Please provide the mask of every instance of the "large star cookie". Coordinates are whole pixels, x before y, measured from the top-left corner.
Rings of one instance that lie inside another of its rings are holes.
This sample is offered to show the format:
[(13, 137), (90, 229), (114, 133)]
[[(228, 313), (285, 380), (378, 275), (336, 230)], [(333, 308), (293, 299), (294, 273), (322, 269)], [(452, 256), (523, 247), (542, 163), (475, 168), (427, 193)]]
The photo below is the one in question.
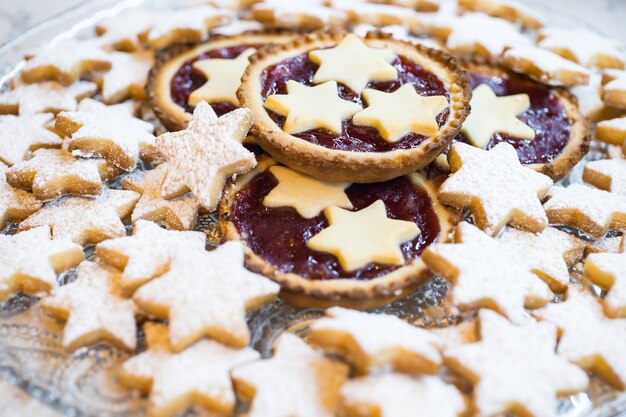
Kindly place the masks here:
[(29, 152), (43, 147), (61, 147), (62, 141), (60, 137), (45, 127), (53, 118), (52, 114), (45, 113), (28, 116), (24, 116), (4, 115), (0, 116), (0, 162), (10, 166), (25, 159)]
[(612, 317), (626, 317), (626, 257), (624, 236), (618, 253), (593, 253), (588, 256), (585, 262), (584, 269), (584, 275), (595, 283), (608, 290), (608, 294), (604, 297), (603, 302), (606, 313)]
[(139, 51), (141, 52), (130, 53), (114, 52), (110, 54), (111, 64), (111, 69), (102, 75), (102, 99), (106, 104), (118, 103), (129, 98), (142, 99), (146, 97), (145, 87), (149, 72), (154, 63), (154, 53), (151, 51)]
[(504, 65), (513, 71), (523, 74), (541, 83), (552, 86), (585, 86), (590, 82), (591, 74), (587, 69), (552, 52), (544, 49), (533, 46), (519, 46), (507, 50), (503, 55), (502, 60)]
[(584, 181), (601, 189), (606, 190), (619, 195), (626, 196), (626, 159), (606, 159), (589, 162), (585, 167), (583, 174)]
[(0, 161), (0, 229), (2, 229), (11, 221), (22, 221), (42, 207), (41, 203), (36, 200), (33, 195), (23, 190), (13, 188), (7, 183), (6, 178), (7, 167)]
[(87, 96), (91, 96), (97, 92), (97, 85), (91, 82), (80, 81), (66, 87), (56, 82), (46, 82), (35, 84), (24, 84), (16, 86), (13, 90), (0, 94), (0, 113), (5, 114), (18, 114), (22, 116), (33, 115), (39, 113), (57, 113), (63, 111), (71, 111), (76, 110), (79, 100)]

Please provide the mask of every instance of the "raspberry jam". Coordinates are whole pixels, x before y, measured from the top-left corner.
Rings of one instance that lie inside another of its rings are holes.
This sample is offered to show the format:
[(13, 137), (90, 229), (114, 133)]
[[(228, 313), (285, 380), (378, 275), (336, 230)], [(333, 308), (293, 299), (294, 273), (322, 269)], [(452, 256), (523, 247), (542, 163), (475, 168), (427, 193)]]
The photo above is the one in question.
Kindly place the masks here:
[[(415, 148), (427, 138), (425, 136), (411, 133), (396, 142), (392, 143), (385, 141), (375, 128), (354, 125), (351, 120), (344, 122), (342, 133), (338, 135), (323, 129), (317, 129), (293, 135), (304, 140), (330, 149), (361, 152), (385, 152), (401, 149)], [(294, 80), (308, 86), (313, 85), (314, 75), (319, 66), (312, 62), (305, 53), (268, 67), (261, 74), (262, 95), (264, 99), (273, 94), (286, 94), (286, 84), (288, 80)], [(428, 72), (415, 62), (403, 56), (399, 56), (391, 63), (398, 71), (398, 80), (388, 82), (371, 82), (367, 87), (386, 92), (393, 92), (402, 85), (408, 83), (413, 84), (420, 95), (428, 96), (441, 95), (450, 97), (443, 84), (436, 76)], [(354, 101), (362, 106), (366, 107), (361, 97), (350, 89), (340, 84), (339, 89), (339, 96), (344, 99)], [(271, 118), (282, 128), (286, 118), (268, 110)], [(437, 116), (439, 127), (446, 123), (450, 110), (446, 109)]]
[[(263, 199), (278, 183), (272, 172), (266, 171), (257, 176), (238, 192), (231, 208), (231, 219), (248, 247), (267, 262), (282, 272), (291, 272), (312, 280), (325, 280), (341, 278), (349, 278), (361, 280), (370, 280), (399, 268), (398, 266), (371, 264), (351, 272), (344, 271), (334, 255), (311, 250), (306, 245), (307, 240), (327, 227), (328, 223), (323, 212), (315, 218), (307, 219), (299, 215), (296, 210), (290, 207), (271, 208), (264, 206)], [(436, 240), (440, 232), (439, 222), (428, 193), (405, 177), (400, 177), (383, 183), (369, 184), (353, 184), (345, 191), (356, 210), (363, 209), (379, 199), (385, 203), (390, 218), (416, 222), (421, 233), (414, 240), (403, 243), (401, 247), (405, 259), (414, 259), (420, 255), (425, 248)]]

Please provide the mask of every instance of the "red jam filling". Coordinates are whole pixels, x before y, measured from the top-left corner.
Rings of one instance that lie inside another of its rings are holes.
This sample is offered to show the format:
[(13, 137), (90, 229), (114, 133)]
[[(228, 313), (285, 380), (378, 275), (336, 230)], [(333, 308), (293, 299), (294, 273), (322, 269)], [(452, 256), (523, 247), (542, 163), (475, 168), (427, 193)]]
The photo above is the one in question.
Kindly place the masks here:
[[(343, 123), (342, 133), (338, 135), (323, 129), (316, 129), (294, 135), (299, 138), (330, 149), (361, 152), (385, 152), (401, 149), (410, 149), (416, 147), (425, 140), (425, 136), (412, 133), (408, 134), (396, 142), (391, 143), (384, 140), (375, 128), (354, 125), (351, 119)], [(288, 80), (294, 80), (308, 86), (313, 85), (314, 75), (319, 66), (312, 62), (305, 53), (268, 67), (261, 74), (262, 95), (264, 99), (273, 94), (286, 94), (286, 84)], [(386, 92), (393, 92), (402, 85), (409, 83), (414, 85), (418, 94), (426, 96), (442, 95), (450, 97), (443, 84), (436, 76), (428, 72), (415, 62), (403, 56), (399, 56), (391, 63), (397, 70), (399, 79), (389, 82), (371, 82), (367, 87)], [(353, 101), (366, 108), (363, 99), (349, 88), (339, 84), (339, 96), (344, 99)], [(285, 121), (284, 117), (268, 110), (270, 116), (282, 129)], [(437, 116), (439, 127), (446, 123), (450, 110), (446, 109)]]
[[(344, 271), (334, 255), (311, 250), (306, 245), (307, 240), (329, 226), (324, 213), (310, 219), (300, 216), (294, 208), (288, 207), (268, 208), (263, 203), (263, 199), (278, 183), (272, 172), (265, 171), (254, 178), (243, 188), (237, 194), (231, 210), (231, 219), (248, 247), (267, 262), (284, 273), (292, 272), (312, 280), (325, 280), (343, 278), (350, 278), (360, 280), (370, 280), (399, 268), (398, 266), (371, 264), (351, 272)], [(367, 184), (354, 184), (347, 188), (346, 192), (356, 211), (362, 209), (380, 199), (385, 203), (390, 218), (416, 222), (421, 232), (415, 239), (402, 244), (401, 249), (406, 259), (416, 259), (426, 247), (435, 241), (440, 231), (439, 222), (428, 193), (423, 189), (415, 185), (406, 177), (400, 177), (383, 183)]]
[[(569, 141), (570, 136), (571, 122), (557, 95), (554, 94), (550, 88), (516, 75), (510, 75), (505, 78), (473, 74), (469, 74), (471, 89), (475, 88), (481, 84), (487, 84), (492, 88), (497, 96), (505, 96), (517, 94), (528, 94), (530, 101), (530, 108), (518, 117), (531, 127), (536, 133), (535, 139), (531, 141), (514, 138), (507, 134), (495, 133), (487, 147), (489, 149), (501, 142), (510, 143), (517, 151), (521, 164), (546, 163), (551, 162), (559, 156)], [(455, 140), (466, 142), (469, 141), (461, 132)]]

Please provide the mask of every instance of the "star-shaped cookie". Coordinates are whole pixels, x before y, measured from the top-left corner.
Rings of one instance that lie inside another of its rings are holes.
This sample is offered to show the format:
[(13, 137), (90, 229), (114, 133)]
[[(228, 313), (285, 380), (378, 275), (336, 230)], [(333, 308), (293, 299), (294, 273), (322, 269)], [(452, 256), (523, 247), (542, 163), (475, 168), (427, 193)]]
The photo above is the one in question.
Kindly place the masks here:
[(418, 226), (413, 222), (388, 218), (384, 201), (378, 200), (369, 206), (358, 211), (350, 211), (334, 206), (328, 207), (324, 212), (330, 225), (309, 239), (306, 244), (310, 248), (317, 251), (330, 253), (336, 256), (342, 268), (347, 271), (353, 271), (372, 263), (378, 263), (394, 265), (402, 265), (405, 261), (401, 248), (402, 243), (414, 239), (420, 232)]
[(517, 326), (490, 310), (480, 310), (479, 315), (481, 340), (475, 343), (464, 344), (444, 351), (444, 360), (451, 369), (469, 379), (474, 384), (473, 397), (479, 416), (490, 416), (511, 413), (536, 417), (557, 416), (557, 396), (574, 394), (586, 389), (589, 382), (586, 372), (555, 353), (557, 341), (557, 327), (548, 323), (529, 323), (523, 326)]
[(286, 133), (295, 134), (314, 129), (326, 129), (335, 134), (340, 134), (342, 130), (342, 123), (361, 110), (361, 106), (356, 103), (340, 98), (337, 91), (337, 83), (333, 81), (328, 81), (322, 84), (310, 87), (289, 79), (287, 83), (287, 94), (275, 94), (268, 97), (265, 102), (265, 108), (286, 117), (283, 129)]
[(178, 132), (166, 133), (157, 138), (157, 148), (168, 161), (167, 172), (160, 191), (165, 198), (170, 199), (186, 194), (191, 191), (205, 209), (211, 211), (215, 209), (221, 197), (226, 178), (249, 171), (256, 165), (254, 154), (247, 150), (242, 144), (252, 124), (252, 115), (249, 109), (238, 109), (218, 118), (211, 106), (201, 101), (194, 110), (193, 117), (186, 129)]
[(622, 117), (606, 120), (598, 122), (596, 126), (596, 134), (595, 139), (609, 144), (622, 147), (626, 139), (626, 117)]
[(45, 113), (28, 116), (24, 116), (4, 115), (0, 116), (0, 162), (10, 166), (25, 159), (29, 151), (44, 147), (61, 147), (62, 141), (60, 137), (45, 127), (53, 118), (52, 114)]
[(21, 221), (23, 220), (41, 208), (42, 204), (35, 199), (33, 195), (23, 190), (16, 189), (9, 185), (6, 180), (6, 173), (8, 168), (0, 161), (0, 229), (2, 229), (11, 221)]
[(57, 82), (44, 82), (36, 84), (22, 84), (17, 86), (12, 90), (0, 94), (0, 114), (15, 114), (23, 116), (33, 115), (39, 113), (57, 113), (63, 111), (72, 111), (76, 109), (80, 99), (93, 95), (97, 92), (97, 85), (91, 82), (83, 81), (79, 81), (67, 87)]
[(44, 226), (13, 235), (0, 235), (0, 301), (4, 301), (20, 291), (30, 295), (36, 295), (48, 291), (57, 286), (56, 278), (58, 274), (79, 264), (84, 258), (82, 247), (67, 240), (51, 238), (50, 229)]
[(476, 225), (489, 234), (495, 235), (507, 224), (532, 232), (540, 232), (548, 225), (548, 220), (540, 202), (553, 184), (550, 178), (522, 165), (513, 146), (504, 142), (498, 144), (488, 151), (459, 142), (453, 145), (448, 154), (448, 162), (453, 173), (440, 187), (438, 197), (444, 203), (460, 209), (469, 209), (472, 213)]
[(362, 93), (366, 86), (373, 81), (392, 81), (397, 79), (397, 71), (391, 64), (397, 57), (391, 50), (372, 48), (366, 45), (360, 38), (352, 34), (347, 34), (337, 46), (332, 48), (312, 51), (308, 54), (310, 60), (319, 66), (314, 76), (313, 83), (318, 84), (330, 81), (335, 81), (343, 84), (358, 94)]
[(22, 231), (41, 226), (49, 226), (55, 239), (67, 239), (82, 245), (90, 243), (94, 244), (107, 239), (124, 236), (126, 231), (121, 219), (128, 217), (139, 198), (139, 194), (131, 191), (104, 189), (100, 195), (95, 198), (79, 197), (63, 197), (47, 204), (41, 209), (20, 223), (18, 230)]
[(626, 317), (626, 243), (623, 236), (618, 253), (592, 253), (586, 258), (584, 268), (584, 276), (608, 291), (603, 300), (605, 311), (610, 317)]
[(333, 206), (349, 209), (353, 208), (352, 204), (345, 192), (346, 188), (350, 186), (350, 183), (336, 183), (324, 182), (305, 175), (283, 166), (275, 166), (270, 167), (269, 170), (279, 183), (264, 197), (263, 204), (268, 207), (292, 207), (303, 217), (309, 219), (318, 216), (320, 212), (328, 207)]
[(119, 273), (112, 272), (94, 262), (84, 261), (78, 266), (78, 276), (76, 281), (53, 290), (51, 294), (42, 299), (39, 305), (43, 312), (65, 322), (62, 345), (66, 348), (72, 350), (101, 341), (106, 341), (118, 347), (129, 350), (134, 350), (136, 346), (136, 326), (133, 301), (122, 298), (119, 294)]
[(285, 333), (276, 342), (272, 358), (237, 367), (231, 373), (235, 388), (238, 394), (251, 402), (249, 417), (333, 417), (338, 404), (340, 387), (348, 379), (348, 366), (327, 358), (320, 352), (315, 351), (296, 335)]
[(111, 64), (111, 69), (102, 75), (102, 98), (103, 102), (109, 104), (118, 103), (129, 98), (142, 99), (146, 97), (145, 87), (147, 80), (149, 71), (154, 63), (154, 53), (151, 51), (141, 51), (132, 53), (112, 52), (110, 56)]
[(607, 105), (615, 107), (619, 109), (626, 109), (626, 71), (608, 70), (603, 75), (603, 88), (602, 99)]
[(141, 48), (139, 40), (140, 35), (145, 35), (150, 29), (156, 20), (164, 18), (167, 11), (157, 10), (152, 10), (145, 8), (134, 8), (124, 9), (114, 16), (105, 18), (95, 23), (95, 31), (100, 36), (97, 40), (97, 43), (109, 49), (131, 52)]
[(619, 195), (626, 196), (626, 159), (606, 159), (604, 160), (591, 161), (584, 167), (583, 177), (584, 181), (596, 187)]
[(268, 279), (247, 270), (244, 265), (243, 247), (241, 243), (233, 241), (222, 245), (210, 253), (185, 253), (173, 260), (168, 272), (144, 285), (135, 292), (133, 299), (143, 311), (156, 316), (169, 319), (170, 337), (173, 347), (179, 351), (189, 346), (204, 336), (209, 336), (223, 343), (238, 347), (248, 345), (250, 334), (245, 318), (246, 313), (257, 309), (272, 300), (278, 292), (279, 286)]
[(412, 84), (404, 84), (394, 92), (388, 93), (372, 89), (363, 90), (363, 97), (368, 107), (354, 115), (353, 120), (354, 125), (374, 127), (387, 142), (396, 142), (409, 133), (413, 133), (429, 137), (434, 136), (440, 130), (436, 118), (449, 104), (445, 96), (423, 96), (419, 95)]

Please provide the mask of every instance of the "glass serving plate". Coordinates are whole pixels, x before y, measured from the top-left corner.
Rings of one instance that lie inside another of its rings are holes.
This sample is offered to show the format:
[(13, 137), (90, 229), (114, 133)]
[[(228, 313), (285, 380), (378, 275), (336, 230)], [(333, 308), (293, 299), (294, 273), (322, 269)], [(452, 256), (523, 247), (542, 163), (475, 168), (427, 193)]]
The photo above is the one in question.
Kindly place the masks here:
[[(123, 388), (115, 380), (116, 369), (129, 355), (106, 344), (101, 344), (69, 353), (61, 347), (62, 328), (56, 322), (41, 315), (37, 308), (31, 308), (37, 301), (36, 297), (18, 296), (0, 305), (0, 375), (33, 398), (51, 407), (66, 416), (138, 417), (146, 415), (146, 399), (139, 394)], [(143, 6), (154, 8), (174, 7), (196, 2), (192, 0), (99, 0), (90, 2), (47, 21), (0, 46), (0, 90), (7, 87), (9, 81), (23, 66), (23, 56), (41, 45), (72, 37), (90, 36), (95, 22), (102, 18), (114, 15), (127, 8)], [(286, 331), (294, 332), (306, 337), (309, 323), (323, 314), (323, 310), (295, 308), (280, 299), (248, 317), (252, 335), (252, 346), (265, 357), (269, 357), (273, 343), (279, 335)], [(442, 302), (448, 287), (446, 280), (435, 277), (407, 299), (395, 302), (376, 311), (394, 314), (422, 327), (443, 327), (456, 323), (459, 317)], [(588, 392), (561, 399), (558, 414), (565, 417), (626, 417), (626, 395), (615, 391), (594, 378)], [(563, 27), (590, 26), (569, 16), (552, 13), (543, 6), (530, 4), (543, 13), (551, 23)], [(215, 246), (218, 237), (214, 227), (216, 219), (213, 214), (200, 218), (197, 230), (207, 233), (209, 250)], [(582, 169), (580, 163), (563, 182), (581, 182)], [(75, 270), (71, 270), (58, 277), (61, 283), (71, 282), (75, 277)], [(585, 160), (595, 159), (602, 155), (603, 149), (593, 149)], [(208, 415), (203, 411), (191, 409), (185, 416)], [(245, 403), (238, 403), (236, 415), (244, 413), (247, 407)], [(93, 247), (86, 247), (86, 259), (94, 258)], [(2, 233), (12, 234), (16, 229), (15, 225), (8, 225)], [(119, 181), (108, 184), (113, 188), (120, 188)], [(143, 336), (139, 334), (139, 346), (143, 348)]]

